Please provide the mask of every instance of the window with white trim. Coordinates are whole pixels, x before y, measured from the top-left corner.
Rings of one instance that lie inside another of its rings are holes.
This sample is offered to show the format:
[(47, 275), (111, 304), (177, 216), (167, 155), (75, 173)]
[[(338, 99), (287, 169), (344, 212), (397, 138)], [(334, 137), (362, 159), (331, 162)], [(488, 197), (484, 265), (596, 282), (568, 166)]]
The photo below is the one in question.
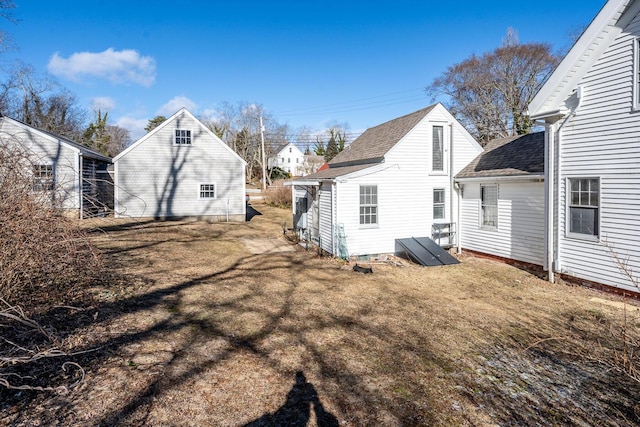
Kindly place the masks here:
[(377, 189), (377, 185), (360, 185), (359, 202), (360, 209), (359, 222), (360, 225), (374, 225), (378, 224), (378, 210)]
[(191, 134), (191, 130), (177, 129), (175, 131), (175, 139), (174, 141), (175, 145), (191, 145), (192, 141)]
[(34, 164), (33, 167), (33, 174), (32, 191), (50, 191), (54, 189), (53, 169), (53, 165), (49, 164)]
[(432, 171), (444, 171), (444, 126), (433, 126), (432, 131)]
[(568, 217), (569, 223), (569, 232), (586, 235), (599, 236), (599, 216), (600, 194), (599, 178), (569, 178), (569, 213)]
[(216, 190), (215, 192), (216, 187), (215, 184), (200, 184), (200, 188), (199, 197), (201, 199), (215, 199), (216, 197)]
[(433, 219), (445, 219), (445, 189), (433, 189)]
[(481, 195), (481, 222), (480, 220), (481, 227), (494, 228), (498, 227), (498, 185), (480, 185)]

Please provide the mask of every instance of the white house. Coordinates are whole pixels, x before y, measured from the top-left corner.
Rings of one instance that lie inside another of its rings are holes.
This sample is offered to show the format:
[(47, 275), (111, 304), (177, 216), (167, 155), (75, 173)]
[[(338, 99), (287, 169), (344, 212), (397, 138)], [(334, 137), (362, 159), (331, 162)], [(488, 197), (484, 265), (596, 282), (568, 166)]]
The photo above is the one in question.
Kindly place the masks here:
[(183, 108), (133, 144), (113, 159), (115, 174), (115, 214), (119, 217), (153, 217), (157, 218), (196, 217), (214, 221), (221, 220), (244, 221), (246, 213), (245, 188), (245, 161), (188, 111)]
[(112, 180), (106, 169), (112, 163), (110, 158), (68, 139), (3, 116), (0, 120), (0, 144), (19, 148), (27, 157), (33, 172), (33, 191), (51, 191), (52, 201), (55, 205), (78, 214), (80, 218), (103, 212), (113, 207), (112, 190)]
[[(532, 118), (544, 123), (546, 128), (546, 206), (548, 212), (545, 231), (547, 245), (546, 264), (550, 269), (550, 280), (556, 273), (625, 290), (636, 290), (640, 267), (640, 1), (624, 0), (610, 0), (603, 7), (529, 105), (529, 112)], [(614, 254), (628, 261), (628, 266), (635, 274), (635, 284), (616, 264)]]
[(303, 172), (304, 154), (294, 143), (287, 143), (274, 155), (269, 160), (268, 164), (269, 168), (278, 167), (291, 174), (294, 176), (301, 176)]
[(411, 237), (432, 237), (432, 224), (449, 224), (444, 229), (454, 232), (450, 225), (456, 221), (457, 197), (453, 189), (453, 176), (478, 155), (483, 150), (473, 138), (440, 103), (366, 130), (342, 152), (329, 162), (329, 168), (292, 181), (294, 223), (308, 239), (317, 244), (326, 252), (344, 257), (358, 255), (370, 255), (395, 252), (395, 239)]
[(455, 180), (459, 190), (460, 202), (458, 247), (495, 256), (543, 266), (545, 261), (545, 227), (544, 156), (544, 131), (531, 134), (491, 141), (482, 153), (456, 175)]

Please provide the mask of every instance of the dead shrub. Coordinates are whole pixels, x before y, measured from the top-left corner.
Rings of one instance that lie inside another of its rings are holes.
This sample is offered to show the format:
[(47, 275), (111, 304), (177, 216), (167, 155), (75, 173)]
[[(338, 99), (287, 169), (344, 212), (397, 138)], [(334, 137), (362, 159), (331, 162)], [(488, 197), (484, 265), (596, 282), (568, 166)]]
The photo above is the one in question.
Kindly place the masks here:
[(283, 208), (291, 208), (292, 204), (292, 196), (290, 187), (280, 186), (268, 188), (265, 193), (263, 193), (265, 203), (271, 206)]
[(0, 145), (0, 298), (13, 303), (19, 302), (27, 308), (40, 303), (48, 304), (68, 297), (79, 287), (87, 284), (100, 274), (101, 264), (97, 253), (89, 243), (84, 234), (64, 213), (58, 205), (59, 198), (52, 180), (47, 181), (34, 177), (34, 168), (28, 155), (19, 149), (10, 145)]

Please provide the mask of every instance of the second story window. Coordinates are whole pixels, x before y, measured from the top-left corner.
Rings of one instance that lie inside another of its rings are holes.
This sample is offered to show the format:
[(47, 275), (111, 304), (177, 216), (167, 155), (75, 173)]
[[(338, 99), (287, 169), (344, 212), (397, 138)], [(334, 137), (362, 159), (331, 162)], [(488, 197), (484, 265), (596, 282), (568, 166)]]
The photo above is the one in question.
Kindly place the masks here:
[(432, 171), (437, 171), (439, 172), (444, 171), (444, 126), (433, 126), (432, 139)]
[(175, 138), (174, 143), (177, 145), (191, 145), (192, 141), (191, 134), (191, 130), (176, 129), (175, 132)]

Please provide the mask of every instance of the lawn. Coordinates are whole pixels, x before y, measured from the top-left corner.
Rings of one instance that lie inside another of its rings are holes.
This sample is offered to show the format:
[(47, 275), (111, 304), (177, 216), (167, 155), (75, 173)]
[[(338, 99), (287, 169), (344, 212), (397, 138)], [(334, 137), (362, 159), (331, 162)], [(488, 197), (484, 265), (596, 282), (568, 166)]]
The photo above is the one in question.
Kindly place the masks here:
[(282, 222), (291, 221), (288, 211), (256, 204), (257, 214), (248, 223), (160, 222), (105, 219), (82, 223), (91, 230), (91, 238), (114, 268), (113, 276), (87, 291), (94, 297), (88, 306), (61, 307), (38, 318), (44, 323), (62, 319), (56, 326), (71, 360), (83, 367), (85, 378), (68, 392), (0, 391), (3, 425), (188, 425), (227, 426), (310, 425), (328, 426), (501, 425), (637, 425), (640, 421), (640, 384), (621, 372), (622, 333), (636, 338), (638, 329), (638, 305), (621, 303), (620, 298), (567, 284), (550, 284), (528, 272), (486, 259), (463, 256), (460, 265), (426, 268), (406, 263), (373, 264), (374, 274), (356, 273), (347, 265), (290, 243), (282, 236)]

